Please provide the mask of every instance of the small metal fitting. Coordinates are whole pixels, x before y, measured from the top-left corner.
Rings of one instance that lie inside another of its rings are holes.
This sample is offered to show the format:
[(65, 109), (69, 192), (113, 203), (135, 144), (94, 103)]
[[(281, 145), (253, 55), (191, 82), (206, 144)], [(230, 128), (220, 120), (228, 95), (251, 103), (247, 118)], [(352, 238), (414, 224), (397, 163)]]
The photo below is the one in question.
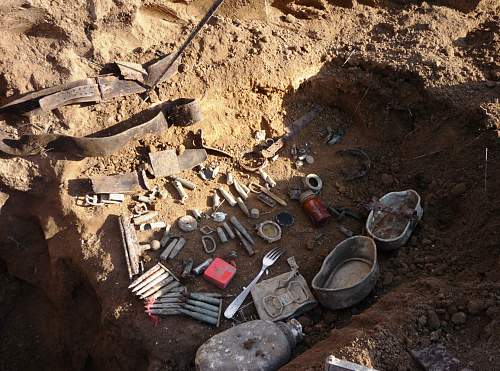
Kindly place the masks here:
[(314, 192), (320, 192), (323, 186), (323, 183), (321, 179), (318, 175), (314, 174), (308, 174), (303, 180), (306, 187)]
[(252, 208), (250, 211), (250, 217), (254, 219), (258, 219), (260, 217), (260, 213), (259, 209), (255, 208)]
[(194, 209), (191, 211), (196, 220), (198, 221), (202, 219), (202, 212), (197, 209)]
[(212, 262), (214, 260), (211, 258), (209, 258), (203, 262), (199, 265), (194, 268), (193, 268), (192, 272), (196, 275), (201, 275), (208, 267)]
[(181, 216), (178, 220), (178, 225), (181, 230), (185, 232), (190, 232), (196, 230), (198, 226), (198, 224), (196, 220), (193, 216), (189, 215)]

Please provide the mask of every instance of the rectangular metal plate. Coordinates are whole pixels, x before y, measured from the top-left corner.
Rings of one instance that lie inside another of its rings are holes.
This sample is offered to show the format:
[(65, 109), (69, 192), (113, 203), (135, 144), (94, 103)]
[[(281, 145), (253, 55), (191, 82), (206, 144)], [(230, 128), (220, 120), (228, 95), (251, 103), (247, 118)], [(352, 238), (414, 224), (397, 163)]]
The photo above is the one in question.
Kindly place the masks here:
[(149, 153), (150, 162), (152, 167), (153, 171), (155, 177), (164, 177), (176, 174), (180, 172), (179, 161), (175, 150), (163, 150), (165, 151), (153, 152)]
[(137, 172), (131, 172), (133, 173), (120, 174), (109, 176), (99, 176), (90, 178), (91, 185), (94, 193), (132, 193), (142, 188), (141, 187), (139, 181)]

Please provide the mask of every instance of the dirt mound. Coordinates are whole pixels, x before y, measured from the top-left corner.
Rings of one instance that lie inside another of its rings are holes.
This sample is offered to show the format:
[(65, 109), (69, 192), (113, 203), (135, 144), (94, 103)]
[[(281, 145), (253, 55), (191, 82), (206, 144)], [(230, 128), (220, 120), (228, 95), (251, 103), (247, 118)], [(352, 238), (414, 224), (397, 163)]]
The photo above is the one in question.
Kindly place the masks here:
[[(161, 102), (189, 96), (199, 99), (205, 118), (193, 128), (170, 127), (164, 134), (134, 141), (112, 156), (68, 161), (51, 151), (24, 159), (0, 158), (0, 189), (11, 196), (2, 213), (0, 227), (0, 329), (0, 366), (1, 370), (58, 369), (192, 370), (195, 351), (203, 341), (220, 331), (182, 317), (167, 317), (156, 324), (144, 314), (142, 304), (131, 297), (116, 216), (128, 211), (127, 204), (90, 208), (78, 207), (75, 199), (86, 191), (77, 179), (137, 170), (150, 151), (192, 147), (190, 132), (202, 128), (208, 144), (238, 154), (252, 147), (256, 130), (265, 130), (269, 138), (283, 135), (286, 127), (317, 104), (324, 110), (290, 143), (268, 169), (283, 196), (304, 174), (318, 173), (326, 183), (322, 195), (326, 203), (350, 207), (364, 213), (367, 202), (392, 190), (415, 189), (423, 198), (424, 218), (407, 245), (393, 253), (380, 253), (381, 277), (374, 292), (356, 307), (333, 312), (319, 307), (301, 317), (306, 336), (287, 369), (321, 369), (325, 356), (332, 354), (380, 369), (418, 369), (409, 352), (439, 341), (469, 369), (492, 369), (500, 357), (498, 339), (500, 302), (498, 232), (500, 203), (495, 192), (500, 182), (496, 164), (500, 154), (497, 144), (500, 106), (498, 16), (500, 8), (496, 1), (443, 1), (433, 5), (423, 2), (278, 1), (269, 5), (260, 1), (228, 2), (207, 25), (183, 57), (180, 73), (146, 94), (132, 96), (97, 105), (68, 106), (47, 114), (27, 118), (14, 115), (0, 116), (1, 129), (13, 135), (54, 132), (71, 135), (90, 135), (123, 121), (129, 125), (139, 122)], [(180, 2), (119, 0), (88, 1), (86, 9), (43, 0), (17, 1), (0, 5), (0, 18), (6, 27), (0, 39), (0, 105), (22, 93), (109, 71), (108, 63), (118, 59), (142, 63), (176, 49), (209, 5), (207, 1)], [(309, 283), (332, 248), (345, 237), (338, 228), (339, 224), (361, 234), (364, 226), (355, 220), (335, 221), (320, 230), (312, 227), (297, 203), (290, 202), (287, 208), (295, 217), (295, 224), (279, 242), (295, 260)], [(209, 209), (208, 195), (224, 181), (204, 182), (192, 171), (182, 175), (197, 184), (186, 205), (178, 203), (172, 185), (162, 180), (156, 181), (172, 195), (156, 206), (161, 216), (171, 223), (191, 209)], [(236, 248), (238, 273), (226, 292), (234, 295), (248, 282), (267, 247), (259, 246), (256, 256), (249, 258), (234, 244), (218, 247), (220, 257)], [(370, 157), (373, 165), (366, 177), (350, 181), (344, 175), (348, 164), (336, 151), (348, 148), (362, 148)], [(192, 256), (197, 263), (207, 258), (197, 237), (188, 238), (188, 245), (170, 268), (179, 273), (182, 259)], [(308, 144), (315, 161), (298, 169), (289, 150)], [(325, 133), (343, 128), (346, 133), (339, 145), (325, 145)], [(222, 173), (236, 165), (231, 160), (210, 156), (209, 161), (218, 162)], [(191, 289), (214, 290), (199, 278), (186, 281)], [(273, 276), (288, 270), (284, 259), (271, 268)], [(244, 312), (246, 319), (258, 317), (251, 305)], [(252, 175), (234, 171), (239, 179), (258, 179)], [(252, 199), (250, 205), (262, 208), (262, 204)], [(143, 234), (144, 242), (155, 235)]]

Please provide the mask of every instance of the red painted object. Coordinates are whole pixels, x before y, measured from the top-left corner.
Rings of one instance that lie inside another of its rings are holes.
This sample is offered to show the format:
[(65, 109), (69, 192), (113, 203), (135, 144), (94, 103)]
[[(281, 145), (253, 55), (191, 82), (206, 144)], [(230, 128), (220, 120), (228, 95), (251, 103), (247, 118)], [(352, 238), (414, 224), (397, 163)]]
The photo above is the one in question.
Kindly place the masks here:
[(215, 258), (214, 260), (204, 272), (203, 274), (204, 278), (213, 283), (218, 287), (223, 289), (227, 287), (236, 272), (236, 268), (234, 266), (219, 258)]
[(326, 223), (331, 217), (331, 215), (326, 208), (322, 201), (318, 195), (311, 191), (306, 191), (300, 195), (300, 201), (305, 212), (309, 217), (315, 226), (320, 226)]

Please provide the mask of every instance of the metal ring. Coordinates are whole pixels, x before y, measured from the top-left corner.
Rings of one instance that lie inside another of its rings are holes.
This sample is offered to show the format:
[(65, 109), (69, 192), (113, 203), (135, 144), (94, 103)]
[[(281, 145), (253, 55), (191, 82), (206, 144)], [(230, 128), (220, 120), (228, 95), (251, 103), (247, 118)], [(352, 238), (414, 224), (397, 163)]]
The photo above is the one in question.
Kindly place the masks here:
[(308, 174), (304, 179), (304, 185), (308, 188), (314, 192), (318, 192), (321, 191), (323, 184), (321, 179), (318, 175), (314, 174)]
[[(215, 251), (217, 247), (215, 240), (212, 236), (207, 235), (203, 235), (205, 236), (202, 236), (202, 244), (205, 252), (208, 254), (215, 252)], [(208, 245), (207, 240), (211, 242), (212, 246), (212, 248), (208, 248)]]

